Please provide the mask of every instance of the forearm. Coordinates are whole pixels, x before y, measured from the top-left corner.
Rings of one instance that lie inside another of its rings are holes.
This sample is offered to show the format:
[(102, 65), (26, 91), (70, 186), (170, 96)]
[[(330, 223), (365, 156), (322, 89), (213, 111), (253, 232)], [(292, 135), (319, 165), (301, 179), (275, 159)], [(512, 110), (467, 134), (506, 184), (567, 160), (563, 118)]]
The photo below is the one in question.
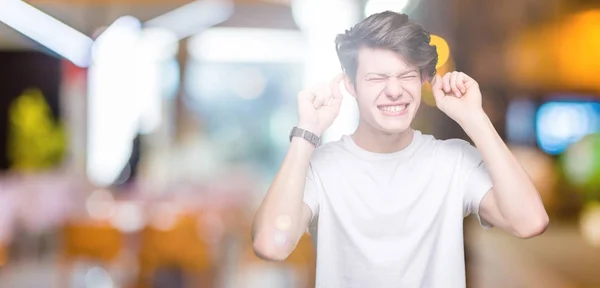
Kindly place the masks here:
[(539, 194), (529, 176), (510, 151), (493, 126), (490, 120), (485, 113), (481, 111), (460, 124), (464, 130), (472, 140), (481, 154), (486, 167), (490, 174), (494, 186), (493, 191), (498, 209), (506, 223), (516, 231), (526, 231), (532, 227), (538, 227), (547, 223), (548, 218)]
[[(301, 138), (293, 138), (290, 147), (281, 167), (262, 202), (253, 222), (252, 234), (255, 250), (268, 258), (275, 260), (283, 260), (278, 258), (285, 258), (294, 248), (300, 237), (304, 234), (306, 227), (305, 219), (303, 219), (303, 198), (307, 172), (312, 154), (315, 149), (313, 145)], [(281, 239), (276, 239), (278, 231), (287, 237), (285, 242), (281, 243)], [(286, 226), (287, 231), (281, 231), (282, 226), (278, 229), (277, 224), (278, 220)]]

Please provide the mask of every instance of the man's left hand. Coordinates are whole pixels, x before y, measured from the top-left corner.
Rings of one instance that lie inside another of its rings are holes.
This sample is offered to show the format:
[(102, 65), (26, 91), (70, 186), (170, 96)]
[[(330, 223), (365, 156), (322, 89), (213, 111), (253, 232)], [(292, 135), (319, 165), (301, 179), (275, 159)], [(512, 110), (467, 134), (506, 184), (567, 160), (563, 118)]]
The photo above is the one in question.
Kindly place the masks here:
[(483, 113), (482, 104), (482, 96), (477, 82), (465, 73), (455, 71), (447, 73), (442, 77), (437, 74), (431, 82), (433, 94), (438, 108), (452, 119), (461, 125), (470, 117)]

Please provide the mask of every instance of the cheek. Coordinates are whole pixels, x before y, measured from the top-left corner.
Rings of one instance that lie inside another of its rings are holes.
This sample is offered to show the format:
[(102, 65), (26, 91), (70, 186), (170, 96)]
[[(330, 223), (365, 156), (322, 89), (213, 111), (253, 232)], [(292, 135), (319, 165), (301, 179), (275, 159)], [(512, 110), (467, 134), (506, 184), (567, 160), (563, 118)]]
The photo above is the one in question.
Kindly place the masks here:
[(419, 81), (414, 83), (410, 83), (410, 84), (405, 86), (405, 90), (416, 100), (420, 100), (421, 96), (422, 86)]
[(377, 98), (378, 92), (372, 91), (371, 87), (357, 87), (355, 97), (360, 115), (361, 118), (366, 119), (366, 121), (370, 123), (374, 123), (375, 116), (377, 107), (376, 108), (375, 102)]
[(375, 101), (382, 90), (374, 86), (359, 86), (356, 90), (356, 97), (355, 97), (359, 106), (372, 106)]

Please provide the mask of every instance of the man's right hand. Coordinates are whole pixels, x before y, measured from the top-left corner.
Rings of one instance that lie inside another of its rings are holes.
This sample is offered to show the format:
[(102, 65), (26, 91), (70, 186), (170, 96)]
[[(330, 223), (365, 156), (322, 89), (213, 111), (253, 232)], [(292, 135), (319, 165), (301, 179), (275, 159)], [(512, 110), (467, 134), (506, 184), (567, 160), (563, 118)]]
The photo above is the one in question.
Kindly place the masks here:
[(298, 127), (309, 131), (319, 136), (328, 128), (332, 125), (339, 113), (343, 97), (340, 90), (339, 86), (344, 77), (344, 74), (339, 74), (329, 83), (323, 83), (302, 91), (298, 95), (299, 122)]

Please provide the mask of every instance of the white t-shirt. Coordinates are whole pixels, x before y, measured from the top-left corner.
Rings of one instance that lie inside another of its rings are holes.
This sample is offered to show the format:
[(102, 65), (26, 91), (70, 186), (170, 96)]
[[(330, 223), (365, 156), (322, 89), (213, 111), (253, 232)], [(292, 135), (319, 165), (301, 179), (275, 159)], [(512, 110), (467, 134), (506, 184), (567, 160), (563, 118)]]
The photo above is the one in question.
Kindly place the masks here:
[[(492, 187), (492, 182), (476, 148), (462, 139), (440, 140), (415, 130), (413, 141), (409, 146), (401, 151), (387, 154), (372, 153), (362, 149), (355, 144), (350, 136), (344, 136), (339, 141), (328, 143), (316, 149), (312, 157), (307, 177), (304, 200), (313, 213), (309, 229), (317, 250), (316, 288), (342, 287), (375, 287), (379, 288), (396, 287), (433, 287), (454, 288), (466, 286), (463, 238), (463, 219), (472, 213), (477, 215), (480, 201)], [(488, 223), (480, 222), (485, 229), (492, 226)]]

